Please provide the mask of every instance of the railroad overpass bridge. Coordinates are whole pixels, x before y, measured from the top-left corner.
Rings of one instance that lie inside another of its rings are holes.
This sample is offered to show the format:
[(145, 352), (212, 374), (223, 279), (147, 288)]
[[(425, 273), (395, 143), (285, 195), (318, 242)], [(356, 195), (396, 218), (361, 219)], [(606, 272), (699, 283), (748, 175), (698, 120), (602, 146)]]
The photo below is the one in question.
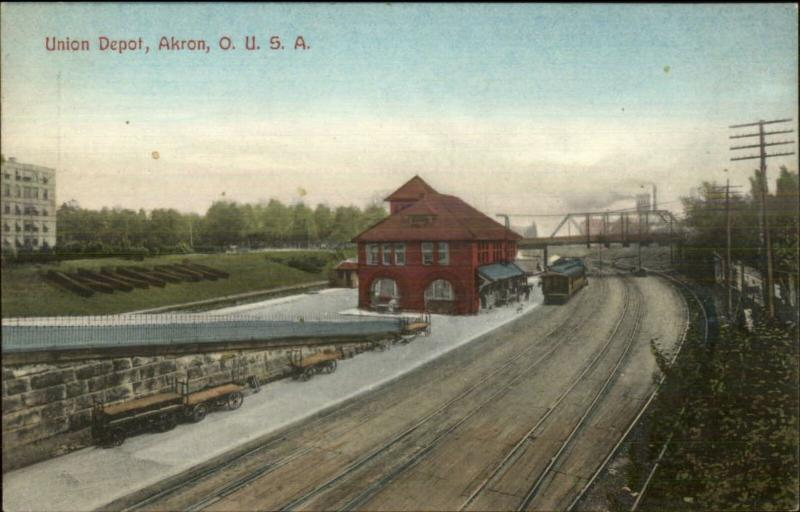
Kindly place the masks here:
[[(516, 243), (518, 248), (540, 250), (544, 251), (544, 261), (547, 261), (548, 247), (581, 244), (586, 244), (588, 248), (593, 244), (602, 244), (607, 247), (613, 243), (629, 246), (630, 244), (645, 245), (656, 243), (670, 246), (682, 239), (683, 231), (678, 221), (669, 210), (646, 210), (638, 211), (587, 212), (570, 213), (565, 215), (550, 236), (525, 238)], [(498, 214), (506, 219), (506, 224), (509, 225), (509, 215)]]

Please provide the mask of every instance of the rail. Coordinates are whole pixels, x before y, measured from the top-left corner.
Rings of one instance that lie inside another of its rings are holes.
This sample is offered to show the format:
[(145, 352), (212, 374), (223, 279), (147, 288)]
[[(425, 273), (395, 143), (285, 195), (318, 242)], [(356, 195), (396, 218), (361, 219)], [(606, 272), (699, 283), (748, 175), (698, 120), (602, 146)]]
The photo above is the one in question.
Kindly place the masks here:
[(632, 316), (635, 322), (627, 335), (627, 341), (622, 351), (602, 386), (595, 394), (591, 402), (561, 445), (559, 449), (551, 459), (548, 465), (526, 495), (517, 510), (523, 510), (527, 508), (536, 496), (539, 488), (547, 476), (555, 467), (560, 458), (595, 409), (596, 405), (603, 399), (617, 377), (617, 373), (634, 343), (640, 329), (642, 316), (641, 295), (638, 300), (633, 300), (629, 291), (624, 312), (610, 339), (616, 336), (623, 321), (632, 309)]
[[(668, 436), (657, 457), (657, 458), (636, 498), (630, 510), (632, 512), (636, 511), (650, 484), (660, 464), (668, 449), (674, 434), (674, 429)], [(677, 283), (692, 296), (699, 307), (703, 320), (703, 341), (704, 346), (708, 346), (709, 328), (709, 321), (708, 314), (702, 301), (690, 287), (681, 281), (671, 276), (662, 273), (663, 276)], [(676, 425), (685, 412), (685, 405), (679, 413)], [(659, 386), (665, 381), (665, 377), (662, 376)], [(682, 344), (688, 331), (688, 326), (687, 326)], [(673, 358), (672, 363), (676, 360), (678, 351)]]
[[(515, 364), (534, 351), (537, 347), (532, 344), (528, 349), (515, 354), (454, 397), (448, 400), (404, 430), (370, 452), (355, 460), (333, 477), (281, 506), (280, 510), (287, 510), (298, 506), (317, 496), (402, 441), (434, 420), (440, 414), (467, 398), (472, 392), (487, 388), (487, 383), (499, 375), (508, 374)], [(150, 496), (141, 496), (124, 508), (125, 511), (138, 510), (175, 493), (215, 473), (238, 463), (246, 458), (251, 457), (279, 442), (286, 441), (283, 436), (272, 441), (250, 448), (219, 464), (202, 470), (186, 479), (182, 479)], [(214, 503), (242, 488), (260, 477), (272, 472), (310, 450), (304, 447), (278, 460), (264, 463), (240, 477), (196, 499), (186, 510), (198, 510)], [(546, 334), (543, 338), (555, 337), (552, 345), (534, 361), (524, 366), (509, 385), (492, 393), (488, 400), (481, 401), (471, 412), (471, 415), (494, 401), (496, 395), (505, 390), (552, 354), (588, 320), (588, 316), (578, 320), (578, 324), (562, 333), (563, 325), (559, 325)], [(462, 422), (458, 423), (442, 433), (425, 446), (420, 447), (420, 451), (406, 463), (396, 468), (379, 482), (378, 486), (383, 485), (426, 455), (445, 436)], [(372, 486), (340, 509), (348, 509), (357, 506), (378, 489)], [(333, 408), (314, 420), (318, 422), (326, 421), (329, 416), (342, 410)], [(355, 406), (356, 401), (351, 401), (345, 408)], [(582, 294), (577, 300), (586, 300)]]

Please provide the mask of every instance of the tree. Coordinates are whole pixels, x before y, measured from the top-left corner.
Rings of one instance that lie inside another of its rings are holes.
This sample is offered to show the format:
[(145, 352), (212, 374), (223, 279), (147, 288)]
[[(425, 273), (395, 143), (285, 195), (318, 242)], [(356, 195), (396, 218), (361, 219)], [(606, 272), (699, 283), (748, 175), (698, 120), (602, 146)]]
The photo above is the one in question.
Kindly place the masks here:
[(377, 202), (374, 202), (366, 207), (361, 217), (359, 224), (359, 231), (366, 229), (376, 224), (382, 220), (387, 216), (387, 211), (381, 203)]
[(798, 202), (800, 198), (800, 189), (798, 185), (798, 172), (790, 172), (785, 166), (780, 168), (780, 174), (776, 181), (776, 193), (768, 198), (768, 211), (770, 231), (773, 248), (774, 267), (783, 274), (780, 278), (786, 277), (786, 273), (797, 273), (799, 269), (798, 260), (798, 253), (800, 249), (798, 245), (798, 233), (800, 229), (798, 222)]
[(293, 242), (303, 244), (306, 248), (311, 240), (316, 240), (317, 234), (313, 211), (300, 201), (292, 207), (292, 216), (290, 238)]
[(332, 241), (340, 243), (347, 243), (359, 232), (361, 213), (359, 209), (353, 206), (341, 207), (336, 208), (333, 221), (333, 226), (330, 237)]
[[(714, 254), (724, 254), (727, 242), (726, 223), (725, 186), (710, 182), (703, 182), (694, 196), (681, 198), (686, 218), (685, 225), (689, 230), (687, 244), (687, 250), (684, 255), (686, 271), (692, 273), (697, 272), (708, 275), (711, 271)], [(756, 211), (750, 198), (744, 197), (730, 196), (732, 255), (735, 260), (741, 260), (751, 264), (756, 261), (759, 248)], [(701, 277), (698, 273), (695, 277)]]
[(242, 239), (245, 225), (244, 215), (235, 202), (223, 201), (215, 201), (208, 210), (205, 217), (203, 235), (206, 241), (213, 245), (221, 247), (238, 244)]
[(318, 204), (314, 212), (314, 222), (316, 226), (317, 234), (317, 239), (320, 241), (330, 241), (334, 220), (333, 213), (328, 205), (322, 204)]
[(171, 209), (156, 209), (151, 212), (149, 229), (150, 237), (148, 245), (154, 247), (173, 247), (182, 242), (188, 241), (188, 229), (185, 228), (185, 224), (181, 214), (177, 210)]
[(271, 199), (265, 208), (261, 212), (262, 216), (266, 242), (270, 244), (274, 244), (288, 240), (289, 231), (291, 227), (291, 213), (288, 208), (279, 201), (275, 199)]

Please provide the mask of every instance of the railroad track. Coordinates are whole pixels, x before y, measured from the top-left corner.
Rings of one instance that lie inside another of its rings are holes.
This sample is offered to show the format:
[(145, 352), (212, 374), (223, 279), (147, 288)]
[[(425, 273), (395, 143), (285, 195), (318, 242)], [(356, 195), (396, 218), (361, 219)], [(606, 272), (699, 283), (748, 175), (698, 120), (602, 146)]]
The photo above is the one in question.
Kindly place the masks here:
[(549, 475), (556, 470), (560, 461), (568, 446), (570, 446), (578, 432), (586, 425), (587, 419), (591, 417), (597, 405), (607, 394), (612, 384), (618, 376), (618, 372), (636, 339), (640, 328), (643, 316), (642, 295), (638, 290), (631, 296), (629, 288), (625, 310), (618, 326), (619, 328), (626, 316), (631, 316), (633, 320), (632, 324), (628, 326), (627, 331), (623, 335), (626, 341), (623, 349), (600, 389), (596, 393), (583, 415), (579, 419), (548, 465), (527, 493), (517, 510), (527, 510), (537, 495), (542, 484)]
[[(464, 390), (455, 397), (447, 401), (378, 448), (357, 459), (332, 478), (279, 508), (284, 511), (293, 508), (320, 494), (383, 453), (404, 440), (430, 422), (437, 416), (468, 396), (472, 392), (481, 388), (494, 377), (510, 370), (519, 361), (541, 347), (533, 346), (516, 354), (491, 370), (477, 382)], [(181, 479), (154, 494), (145, 497), (129, 504), (122, 510), (127, 511), (139, 510), (175, 494), (189, 486), (198, 484), (224, 470), (235, 466), (250, 458), (257, 458), (266, 453), (278, 443), (287, 441), (287, 436), (283, 436), (243, 452), (217, 465), (198, 472), (188, 478)], [(260, 465), (209, 493), (199, 497), (187, 506), (181, 507), (187, 510), (200, 510), (209, 506), (230, 495), (259, 478), (267, 475), (292, 461), (310, 449), (304, 447), (276, 460), (271, 460)], [(540, 364), (566, 340), (589, 320), (589, 314), (565, 330), (564, 324), (557, 326), (546, 334), (543, 338), (555, 337), (550, 347), (532, 363), (517, 371), (515, 381), (532, 368)], [(335, 413), (342, 413), (358, 404), (355, 400), (343, 406), (320, 415), (312, 421), (322, 423)], [(577, 300), (587, 300), (584, 294), (578, 294)], [(605, 288), (608, 284), (602, 279), (597, 281)], [(501, 389), (507, 392), (510, 383)], [(483, 401), (480, 408), (492, 400)]]
[[(426, 457), (445, 439), (459, 427), (502, 395), (506, 393), (522, 378), (526, 376), (528, 371), (542, 363), (560, 347), (564, 339), (577, 332), (589, 321), (589, 315), (565, 333), (561, 334), (561, 339), (544, 354), (530, 365), (507, 384), (498, 390), (462, 417), (456, 422), (440, 432), (430, 441), (420, 448), (410, 457), (374, 482), (343, 505), (337, 505), (336, 510), (354, 510), (361, 506), (400, 475), (414, 466)], [(292, 502), (289, 507), (282, 507), (281, 510), (290, 510), (316, 496), (320, 492), (315, 492)], [(379, 451), (384, 451), (388, 445)]]
[(472, 505), (487, 488), (505, 474), (522, 454), (535, 433), (557, 410), (570, 394), (597, 365), (609, 351), (613, 342), (619, 335), (625, 320), (633, 315), (634, 321), (633, 325), (626, 333), (626, 341), (625, 346), (610, 374), (582, 416), (557, 451), (555, 455), (528, 491), (520, 504), (519, 509), (525, 509), (535, 496), (544, 480), (555, 466), (567, 447), (590, 415), (595, 406), (606, 392), (618, 369), (633, 343), (641, 317), (640, 312), (641, 300), (634, 300), (631, 291), (632, 285), (624, 278), (626, 283), (623, 310), (611, 333), (607, 338), (602, 348), (549, 407), (547, 411), (517, 442), (506, 455), (472, 491), (458, 510), (465, 510)]
[[(630, 423), (619, 440), (569, 505), (566, 510), (572, 512), (594, 485), (599, 476), (603, 473), (608, 465), (647, 410), (658, 394), (666, 379), (666, 375), (662, 375), (656, 387), (638, 413)], [(708, 315), (703, 303), (687, 285), (669, 274), (651, 269), (648, 270), (673, 283), (684, 295), (685, 324), (677, 346), (670, 360), (670, 366), (674, 364), (686, 339), (691, 323), (691, 311), (688, 304), (690, 300), (698, 305), (703, 327), (703, 339), (707, 344), (708, 334)], [(661, 449), (632, 506), (630, 510), (634, 512), (637, 508), (645, 494), (653, 477), (671, 442), (672, 435), (670, 434)], [(678, 416), (684, 414), (682, 409)]]

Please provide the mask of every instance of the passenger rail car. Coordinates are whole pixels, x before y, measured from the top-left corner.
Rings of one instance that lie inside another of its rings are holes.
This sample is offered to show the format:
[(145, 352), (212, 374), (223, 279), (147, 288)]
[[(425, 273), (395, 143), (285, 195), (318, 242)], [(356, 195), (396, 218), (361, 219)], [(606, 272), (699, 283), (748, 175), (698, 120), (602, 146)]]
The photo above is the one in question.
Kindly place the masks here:
[(588, 284), (586, 272), (586, 268), (582, 260), (575, 258), (561, 258), (552, 264), (549, 270), (541, 274), (541, 281), (545, 304), (562, 304), (566, 302), (579, 290)]

